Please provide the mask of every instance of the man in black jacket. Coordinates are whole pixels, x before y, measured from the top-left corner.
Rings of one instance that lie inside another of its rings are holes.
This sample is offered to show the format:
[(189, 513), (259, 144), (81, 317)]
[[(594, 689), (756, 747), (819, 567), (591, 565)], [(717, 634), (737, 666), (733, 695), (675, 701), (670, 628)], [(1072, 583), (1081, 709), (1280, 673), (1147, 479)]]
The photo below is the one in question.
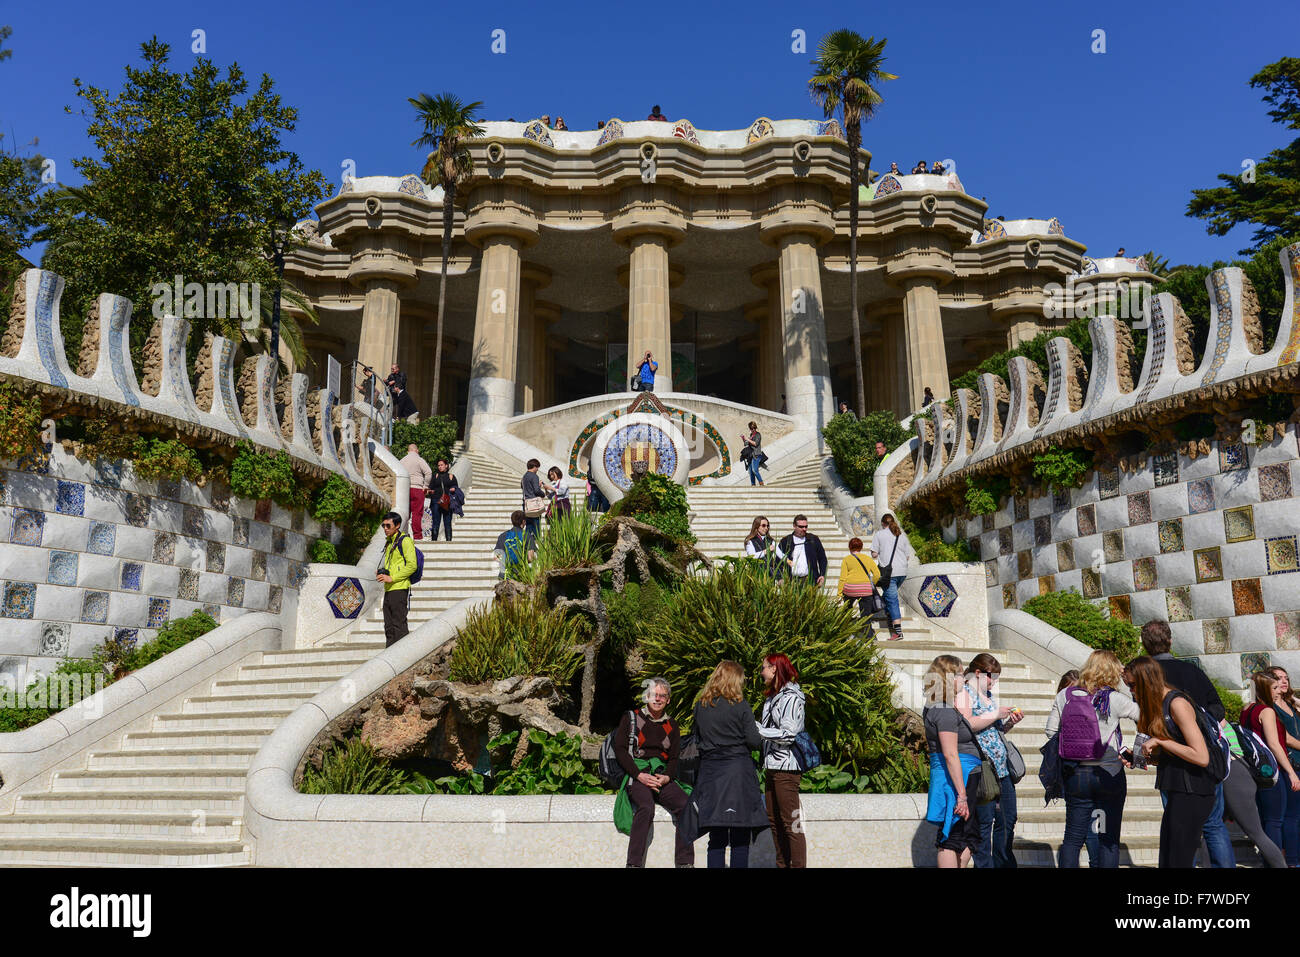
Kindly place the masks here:
[[(1184, 692), (1197, 704), (1209, 713), (1216, 722), (1221, 724), (1226, 716), (1225, 708), (1212, 682), (1201, 669), (1191, 662), (1179, 660), (1170, 653), (1172, 642), (1169, 624), (1164, 621), (1149, 621), (1141, 629), (1141, 640), (1145, 651), (1161, 665), (1167, 683), (1170, 687)], [(1216, 789), (1215, 804), (1202, 829), (1212, 868), (1235, 868), (1235, 859), (1230, 838), (1223, 822), (1224, 803), (1222, 783)]]
[(827, 566), (827, 559), (825, 551), (818, 537), (808, 532), (808, 520), (805, 514), (796, 515), (793, 521), (793, 532), (780, 541), (779, 547), (789, 566), (793, 580), (798, 583), (824, 585)]

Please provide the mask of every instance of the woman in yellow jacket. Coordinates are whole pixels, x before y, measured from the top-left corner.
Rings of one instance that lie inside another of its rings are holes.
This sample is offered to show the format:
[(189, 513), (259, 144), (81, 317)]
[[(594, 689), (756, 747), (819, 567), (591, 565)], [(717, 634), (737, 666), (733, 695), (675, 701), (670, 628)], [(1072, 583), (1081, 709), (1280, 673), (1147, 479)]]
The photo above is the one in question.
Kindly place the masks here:
[(871, 597), (881, 573), (877, 564), (871, 556), (863, 551), (862, 539), (854, 537), (849, 543), (850, 554), (843, 559), (839, 577), (838, 591), (842, 600), (847, 602), (858, 601), (860, 617), (868, 619), (873, 615), (873, 610)]

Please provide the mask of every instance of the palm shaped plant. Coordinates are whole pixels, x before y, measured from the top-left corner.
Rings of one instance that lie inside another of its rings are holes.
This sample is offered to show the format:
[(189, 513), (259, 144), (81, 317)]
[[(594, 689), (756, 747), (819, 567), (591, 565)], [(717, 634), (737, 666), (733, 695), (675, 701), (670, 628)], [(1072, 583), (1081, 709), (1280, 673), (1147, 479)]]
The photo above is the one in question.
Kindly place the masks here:
[(485, 135), (484, 129), (477, 125), (480, 100), (467, 104), (451, 93), (443, 93), (435, 97), (424, 92), (415, 98), (408, 98), (425, 132), (411, 145), (427, 147), (431, 150), (421, 174), (424, 181), (433, 187), (442, 186), (444, 193), (442, 202), (443, 229), (434, 370), (430, 416), (437, 415), (438, 407), (448, 264), (451, 250), (455, 189), (473, 173), (473, 160), (467, 148), (468, 140)]
[(841, 28), (821, 38), (816, 59), (811, 62), (815, 72), (809, 80), (809, 88), (813, 99), (829, 120), (840, 111), (850, 153), (850, 306), (855, 360), (858, 416), (866, 416), (866, 411), (857, 282), (857, 238), (859, 214), (859, 152), (862, 140), (861, 124), (873, 116), (882, 99), (877, 87), (884, 81), (898, 78), (882, 69), (886, 39), (864, 38), (854, 31)]

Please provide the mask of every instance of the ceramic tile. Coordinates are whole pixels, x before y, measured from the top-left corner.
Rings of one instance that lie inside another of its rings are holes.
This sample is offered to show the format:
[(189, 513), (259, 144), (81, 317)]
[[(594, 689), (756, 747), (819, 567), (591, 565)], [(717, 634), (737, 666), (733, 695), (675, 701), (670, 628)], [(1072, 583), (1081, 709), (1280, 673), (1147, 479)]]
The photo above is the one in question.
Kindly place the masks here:
[(220, 622), (221, 618), (221, 609), (219, 605), (210, 603), (203, 606), (203, 612), (211, 617), (215, 621)]
[(90, 623), (106, 623), (109, 607), (109, 592), (95, 591), (86, 591), (83, 596), (83, 601), (80, 621)]
[(1150, 501), (1150, 496), (1148, 492), (1143, 492), (1128, 495), (1128, 522), (1130, 526), (1140, 525), (1148, 523), (1152, 520)]
[(140, 591), (143, 571), (143, 564), (134, 562), (123, 562), (121, 568), (121, 589), (131, 591)]
[(1003, 607), (1006, 609), (1014, 609), (1017, 607), (1016, 598), (1016, 590), (1014, 584), (1006, 584), (1002, 586), (1002, 593)]
[(188, 536), (200, 538), (204, 537), (204, 514), (201, 508), (191, 505), (185, 505), (183, 509), (183, 520), (182, 525), (183, 533)]
[(291, 527), (294, 532), (304, 532), (305, 518), (305, 512), (301, 509), (296, 509), (292, 511), (291, 520)]
[(1096, 534), (1095, 506), (1091, 504), (1078, 507), (1076, 514), (1078, 531), (1078, 537), (1086, 537)]
[(1067, 488), (1057, 488), (1053, 490), (1053, 511), (1056, 512), (1067, 510), (1071, 507), (1072, 501), (1071, 489)]
[(149, 603), (148, 620), (148, 627), (153, 628), (161, 627), (168, 623), (170, 612), (170, 599), (164, 598), (151, 598)]
[(1236, 615), (1245, 615), (1262, 614), (1265, 610), (1262, 597), (1260, 579), (1253, 578), (1232, 581), (1232, 591)]
[(78, 553), (65, 551), (51, 551), (49, 555), (46, 581), (52, 584), (67, 585), (71, 586), (76, 584), (79, 558)]
[(1051, 593), (1055, 591), (1055, 585), (1054, 576), (1040, 576), (1038, 579), (1038, 591), (1039, 595)]
[(1111, 596), (1108, 601), (1111, 619), (1126, 622), (1131, 621), (1131, 596), (1126, 595)]
[(999, 555), (1009, 555), (1013, 553), (1012, 540), (1012, 529), (1009, 527), (1005, 527), (998, 530)]
[(1022, 580), (1033, 576), (1033, 565), (1032, 552), (1029, 550), (1023, 550), (1017, 553), (1017, 564), (1018, 578)]
[(92, 522), (89, 528), (86, 552), (103, 555), (113, 555), (115, 548), (116, 526), (108, 523)]
[(1258, 481), (1261, 501), (1271, 501), (1289, 498), (1292, 493), (1290, 466), (1286, 464), (1278, 464), (1261, 467), (1258, 471)]
[(1133, 574), (1135, 591), (1146, 591), (1154, 589), (1157, 583), (1157, 565), (1154, 557), (1146, 557), (1133, 560)]
[(1204, 648), (1205, 654), (1222, 654), (1230, 651), (1230, 636), (1229, 621), (1223, 618), (1202, 621)]
[[(282, 528), (278, 528), (273, 529), (272, 540), (272, 553), (279, 555), (284, 554), (286, 546), (286, 530)], [(965, 537), (959, 531), (958, 537)]]
[(1013, 498), (1014, 519), (1018, 522), (1027, 520), (1029, 517), (1029, 506), (1028, 497), (1024, 495), (1018, 495)]
[(1255, 536), (1255, 532), (1252, 506), (1248, 505), (1235, 508), (1227, 509), (1223, 512), (1224, 518), (1225, 541), (1229, 543), (1252, 540)]
[(1203, 479), (1188, 483), (1187, 487), (1189, 508), (1190, 514), (1198, 514), (1214, 510), (1215, 504), (1213, 485), (1211, 479)]
[(1218, 456), (1219, 456), (1220, 471), (1225, 472), (1248, 468), (1248, 457), (1244, 445), (1240, 442), (1221, 442), (1219, 444)]
[(1219, 546), (1198, 549), (1193, 552), (1193, 559), (1196, 578), (1198, 584), (1221, 581), (1223, 577), (1221, 550)]
[(1280, 650), (1300, 650), (1300, 611), (1291, 611), (1275, 614), (1276, 647)]
[(206, 546), (206, 571), (216, 573), (220, 573), (224, 571), (224, 567), (226, 554), (226, 546), (218, 542), (208, 542)]
[(56, 509), (58, 513), (81, 517), (84, 513), (85, 493), (85, 486), (80, 483), (59, 480), (57, 484), (56, 497)]
[(99, 457), (96, 461), (95, 469), (96, 473), (96, 483), (114, 489), (120, 489), (123, 469), (123, 463), (119, 461), (114, 461)]
[(265, 523), (269, 521), (272, 503), (270, 499), (261, 499), (256, 503), (254, 516), (256, 521)]
[(228, 579), (227, 604), (234, 607), (241, 607), (244, 599), (244, 579), (232, 577)]
[(252, 556), (250, 579), (261, 581), (266, 581), (267, 556), (265, 552), (255, 551)]
[(996, 587), (998, 583), (998, 564), (996, 559), (991, 559), (984, 562), (985, 573), (986, 577), (986, 587)]
[(995, 526), (995, 519), (993, 514), (985, 514), (981, 516), (982, 526), (982, 531), (985, 532), (993, 531)]
[(1103, 499), (1112, 498), (1119, 494), (1120, 486), (1120, 477), (1117, 470), (1097, 470), (1097, 478), (1099, 497)]
[(1297, 558), (1297, 535), (1269, 538), (1265, 542), (1267, 573), (1271, 575), (1300, 570), (1300, 565)]
[(45, 512), (37, 510), (22, 508), (14, 508), (10, 539), (12, 543), (22, 545), (39, 546), (42, 540), (45, 523)]
[(1051, 521), (1050, 516), (1041, 516), (1034, 519), (1034, 540), (1036, 546), (1046, 546), (1051, 544), (1052, 538)]
[(1240, 658), (1241, 666), (1241, 679), (1244, 684), (1249, 682), (1255, 673), (1271, 668), (1271, 659), (1268, 652), (1249, 652), (1242, 653)]
[(1192, 586), (1179, 586), (1166, 590), (1167, 614), (1168, 622), (1181, 622), (1193, 620), (1190, 590)]
[(249, 520), (245, 518), (235, 518), (233, 524), (233, 544), (241, 546), (247, 546), (249, 538)]
[(179, 579), (178, 596), (181, 600), (198, 601), (199, 572), (191, 569), (181, 569)]
[(149, 496), (135, 493), (126, 493), (125, 511), (128, 523), (133, 526), (142, 528), (148, 526), (151, 513), (151, 501)]
[(1184, 546), (1182, 523), (1181, 519), (1168, 519), (1160, 522), (1158, 528), (1158, 537), (1161, 554), (1182, 551)]
[(181, 489), (180, 482), (176, 480), (167, 479), (159, 481), (159, 493), (160, 497), (171, 500), (179, 500), (181, 497)]
[(1059, 542), (1056, 547), (1057, 549), (1057, 564), (1058, 572), (1070, 571), (1075, 569), (1073, 541)]
[(1123, 533), (1120, 529), (1103, 533), (1102, 540), (1104, 557), (1106, 562), (1118, 562), (1124, 560), (1124, 550)]
[(4, 617), (19, 619), (33, 619), (36, 594), (36, 585), (32, 583), (20, 582), (6, 582), (4, 587), (3, 610)]
[(1090, 568), (1084, 568), (1081, 572), (1081, 577), (1082, 593), (1085, 598), (1098, 598), (1102, 596), (1102, 589), (1101, 578), (1099, 573)]
[(1167, 485), (1176, 484), (1179, 480), (1179, 462), (1177, 452), (1158, 454), (1153, 457), (1153, 467), (1155, 475), (1155, 487), (1162, 487)]
[(152, 555), (152, 561), (159, 564), (173, 564), (175, 560), (176, 540), (175, 534), (167, 532), (156, 532)]
[(43, 622), (41, 628), (41, 640), (38, 653), (43, 657), (60, 658), (67, 656), (70, 648), (71, 625), (64, 622)]
[(269, 590), (268, 603), (268, 611), (274, 614), (278, 614), (282, 611), (283, 589), (281, 586), (272, 585)]

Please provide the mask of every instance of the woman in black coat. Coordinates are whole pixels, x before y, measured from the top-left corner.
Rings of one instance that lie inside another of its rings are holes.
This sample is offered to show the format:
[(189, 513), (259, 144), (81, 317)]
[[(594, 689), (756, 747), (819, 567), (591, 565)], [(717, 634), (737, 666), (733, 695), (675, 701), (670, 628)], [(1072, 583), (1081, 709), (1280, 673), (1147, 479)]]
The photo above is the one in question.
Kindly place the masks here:
[(744, 699), (744, 670), (736, 661), (724, 660), (717, 667), (701, 691), (694, 710), (693, 731), (700, 755), (700, 765), (690, 807), (699, 831), (709, 833), (708, 867), (725, 867), (727, 846), (731, 847), (731, 868), (748, 867), (749, 848), (755, 833), (768, 827), (769, 823), (751, 752), (760, 748), (761, 738), (751, 709)]

